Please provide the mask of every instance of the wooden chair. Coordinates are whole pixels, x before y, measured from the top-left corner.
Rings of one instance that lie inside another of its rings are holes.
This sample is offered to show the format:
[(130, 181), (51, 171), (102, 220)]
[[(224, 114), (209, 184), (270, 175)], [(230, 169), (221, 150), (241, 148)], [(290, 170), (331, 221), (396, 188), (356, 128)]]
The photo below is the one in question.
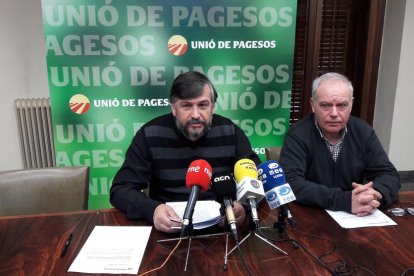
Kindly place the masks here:
[(57, 212), (87, 210), (88, 206), (89, 186), (89, 167), (56, 167), (36, 169), (28, 169), (0, 172), (0, 216), (11, 215), (20, 215)]
[(265, 150), (266, 160), (274, 160), (278, 162), (280, 157), (281, 147), (266, 147)]

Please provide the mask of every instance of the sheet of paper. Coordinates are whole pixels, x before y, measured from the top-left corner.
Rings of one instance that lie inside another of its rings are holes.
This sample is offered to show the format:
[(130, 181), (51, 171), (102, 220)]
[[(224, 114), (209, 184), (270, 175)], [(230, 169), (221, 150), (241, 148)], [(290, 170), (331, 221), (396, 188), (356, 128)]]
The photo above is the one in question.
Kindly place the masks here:
[(77, 256), (69, 268), (68, 272), (98, 273), (121, 274), (137, 274), (151, 231), (151, 227), (125, 226), (95, 226), (95, 227)]
[(326, 210), (329, 215), (343, 228), (350, 228), (369, 227), (380, 226), (397, 225), (395, 222), (382, 212), (378, 209), (372, 213), (368, 215), (361, 217), (356, 216), (356, 215), (341, 211), (336, 211)]
[[(221, 205), (215, 201), (205, 200), (207, 201), (197, 201), (195, 207), (192, 220), (193, 220), (193, 229), (202, 229), (216, 224), (221, 221), (220, 208)], [(182, 219), (185, 209), (187, 202), (167, 202), (166, 204), (172, 207), (177, 214)]]

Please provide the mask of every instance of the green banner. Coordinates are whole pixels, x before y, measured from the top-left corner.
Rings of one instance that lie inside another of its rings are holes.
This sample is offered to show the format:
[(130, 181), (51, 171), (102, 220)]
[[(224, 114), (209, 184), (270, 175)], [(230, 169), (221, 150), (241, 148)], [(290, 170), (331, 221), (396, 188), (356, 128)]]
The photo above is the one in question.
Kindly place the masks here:
[(281, 146), (289, 125), (296, 15), (296, 1), (287, 0), (235, 1), (135, 1), (129, 0), (107, 1), (42, 0), (42, 9), (56, 156), (57, 166), (87, 165), (91, 167), (89, 209), (109, 208), (109, 192), (112, 180), (123, 161), (125, 152), (135, 132), (145, 123), (156, 116), (170, 112), (168, 97), (173, 79), (182, 72), (193, 70), (205, 73), (212, 81), (219, 93), (217, 113), (230, 118), (243, 129), (250, 140), (255, 151), (263, 158), (265, 146)]

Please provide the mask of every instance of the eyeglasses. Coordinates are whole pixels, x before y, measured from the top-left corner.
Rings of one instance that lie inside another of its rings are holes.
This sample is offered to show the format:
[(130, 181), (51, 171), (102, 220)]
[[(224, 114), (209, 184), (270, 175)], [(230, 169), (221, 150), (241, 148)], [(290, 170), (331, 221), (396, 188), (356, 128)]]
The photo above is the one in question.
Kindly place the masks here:
[(409, 214), (413, 216), (414, 216), (414, 207), (410, 207), (406, 208), (392, 208), (386, 211), (392, 216), (396, 216), (400, 217), (406, 215), (404, 214)]

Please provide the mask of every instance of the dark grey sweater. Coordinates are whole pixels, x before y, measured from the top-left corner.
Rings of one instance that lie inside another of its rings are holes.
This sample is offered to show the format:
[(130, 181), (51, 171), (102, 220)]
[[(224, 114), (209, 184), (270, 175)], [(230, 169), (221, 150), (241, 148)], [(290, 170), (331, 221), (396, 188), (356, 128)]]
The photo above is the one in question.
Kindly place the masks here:
[(281, 153), (280, 164), (284, 170), (287, 180), (290, 184), (297, 198), (297, 202), (307, 205), (321, 207), (327, 209), (351, 212), (351, 200), (352, 182), (363, 183), (373, 181), (375, 189), (382, 194), (381, 207), (385, 207), (395, 201), (401, 186), (399, 176), (395, 168), (390, 161), (374, 131), (367, 123), (358, 118), (351, 116), (347, 124), (347, 130), (340, 153), (336, 162), (334, 162), (332, 156), (314, 124), (314, 114), (311, 114), (291, 127), (285, 139)]
[[(258, 156), (253, 152), (249, 141), (241, 129), (228, 119), (218, 115), (213, 115), (212, 127), (208, 134), (195, 142), (186, 139), (176, 127), (173, 115), (171, 113), (154, 119), (142, 127), (136, 134), (126, 154), (124, 163), (114, 178), (110, 193), (110, 201), (113, 206), (126, 213), (129, 219), (144, 218), (153, 223), (153, 214), (157, 206), (168, 201), (188, 201), (189, 191), (185, 184), (186, 173), (190, 163), (197, 159), (205, 159), (212, 167), (214, 172), (233, 172), (234, 165), (239, 159), (246, 158), (252, 159), (257, 165), (260, 161)], [(199, 200), (214, 199), (212, 192), (210, 191), (200, 193)], [(149, 198), (141, 190), (147, 188), (149, 184)]]

